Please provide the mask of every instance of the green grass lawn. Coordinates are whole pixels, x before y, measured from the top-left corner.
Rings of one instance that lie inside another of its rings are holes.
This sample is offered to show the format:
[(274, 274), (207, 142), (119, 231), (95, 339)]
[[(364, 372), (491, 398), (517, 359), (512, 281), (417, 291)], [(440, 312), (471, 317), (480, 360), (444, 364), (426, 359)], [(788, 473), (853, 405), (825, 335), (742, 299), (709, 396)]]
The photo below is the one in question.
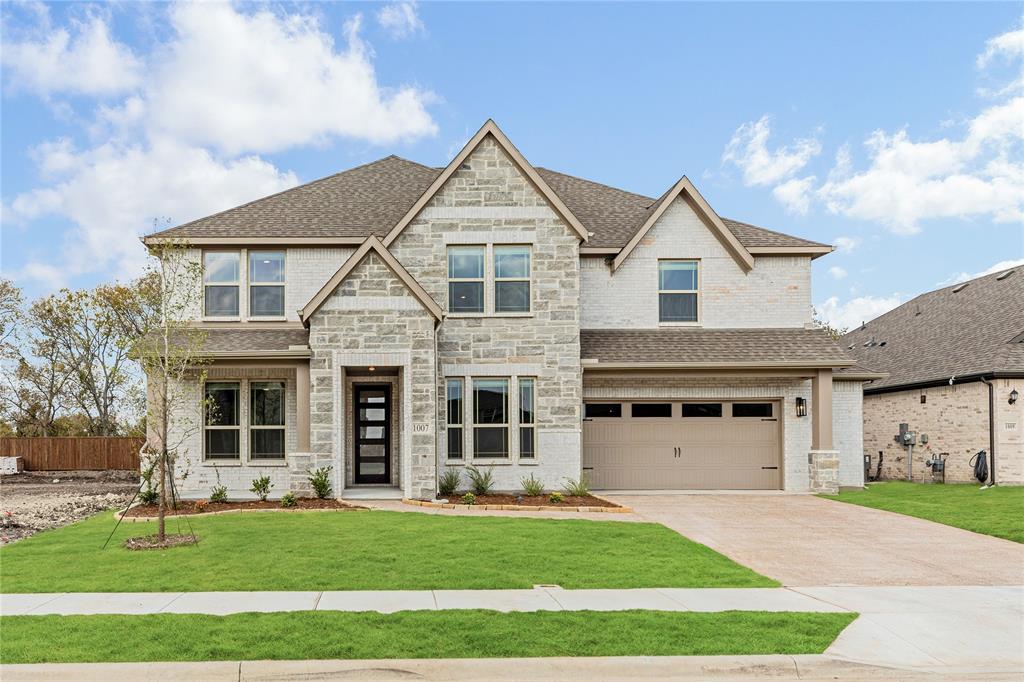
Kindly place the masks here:
[(822, 496), (831, 499), (900, 513), (984, 534), (1024, 543), (1024, 487), (996, 487), (984, 490), (975, 485), (965, 484), (920, 484), (896, 481), (875, 483), (863, 490), (844, 492), (834, 496)]
[[(378, 511), (298, 514), (253, 513), (212, 516), (190, 519), (200, 544), (163, 550), (129, 551), (120, 546), (125, 537), (155, 533), (155, 522), (122, 524), (106, 551), (100, 548), (115, 524), (109, 512), (66, 527), (45, 532), (0, 549), (0, 591), (7, 593), (88, 591), (95, 592), (168, 591), (357, 590), (527, 588), (537, 584), (557, 584), (567, 588), (708, 587), (771, 587), (779, 584), (660, 525), (648, 523), (482, 517), (461, 517)], [(168, 532), (178, 532), (178, 520), (169, 520)]]
[(3, 663), (243, 660), (288, 659), (348, 659), (673, 655), (821, 654), (857, 614), (738, 612), (705, 613), (649, 611), (504, 613), (476, 610), (447, 611), (409, 611), (392, 614), (333, 612), (251, 613), (223, 616), (162, 614), (139, 616), (17, 616), (0, 618), (3, 634), (0, 657)]

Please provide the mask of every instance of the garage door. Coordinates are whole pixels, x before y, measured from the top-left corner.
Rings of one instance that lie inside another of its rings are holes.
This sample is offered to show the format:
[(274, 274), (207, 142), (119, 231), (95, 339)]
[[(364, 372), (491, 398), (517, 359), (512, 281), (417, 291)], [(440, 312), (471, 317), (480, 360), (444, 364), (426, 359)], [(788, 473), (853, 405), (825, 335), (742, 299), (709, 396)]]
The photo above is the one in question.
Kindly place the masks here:
[(778, 403), (770, 401), (706, 401), (627, 402), (606, 401), (585, 403), (583, 431), (583, 469), (593, 489), (777, 489), (781, 487), (781, 428)]

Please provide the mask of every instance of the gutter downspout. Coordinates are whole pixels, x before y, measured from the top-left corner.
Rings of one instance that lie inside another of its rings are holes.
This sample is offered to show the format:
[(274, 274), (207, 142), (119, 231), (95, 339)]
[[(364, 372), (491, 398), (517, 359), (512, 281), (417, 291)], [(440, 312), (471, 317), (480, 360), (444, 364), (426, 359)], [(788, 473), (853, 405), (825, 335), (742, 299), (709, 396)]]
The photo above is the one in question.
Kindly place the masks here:
[(995, 387), (993, 383), (985, 377), (981, 377), (980, 381), (988, 386), (989, 400), (989, 441), (990, 463), (990, 475), (987, 487), (996, 486), (996, 474), (995, 470), (996, 462), (995, 412)]

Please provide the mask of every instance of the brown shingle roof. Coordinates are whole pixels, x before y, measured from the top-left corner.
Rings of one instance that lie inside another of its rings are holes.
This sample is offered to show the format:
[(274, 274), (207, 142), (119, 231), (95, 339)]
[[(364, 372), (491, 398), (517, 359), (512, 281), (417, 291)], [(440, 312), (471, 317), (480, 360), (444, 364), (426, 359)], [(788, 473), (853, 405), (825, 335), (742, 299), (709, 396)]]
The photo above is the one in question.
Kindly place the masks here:
[(289, 351), (290, 346), (308, 346), (308, 330), (299, 328), (245, 330), (222, 328), (204, 329), (206, 335), (202, 347), (203, 352), (215, 355), (225, 353)]
[(1013, 274), (1001, 280), (999, 273), (972, 280), (964, 286), (955, 285), (924, 294), (846, 334), (841, 341), (845, 349), (861, 363), (890, 374), (888, 378), (865, 385), (868, 390), (947, 380), (952, 377), (995, 373), (1024, 373), (1024, 268), (1020, 265)]
[(672, 328), (648, 330), (581, 330), (581, 358), (606, 363), (670, 363), (682, 366), (719, 365), (749, 366), (762, 364), (820, 366), (845, 366), (852, 363), (852, 359), (823, 331), (815, 329), (705, 329)]
[[(364, 238), (370, 235), (383, 236), (391, 230), (442, 171), (392, 155), (234, 208), (150, 235), (167, 238), (274, 238)], [(658, 200), (544, 168), (536, 168), (537, 172), (592, 235), (587, 245), (593, 247), (622, 248), (657, 206)], [(825, 246), (818, 243), (723, 218), (724, 222), (745, 247), (770, 246)]]

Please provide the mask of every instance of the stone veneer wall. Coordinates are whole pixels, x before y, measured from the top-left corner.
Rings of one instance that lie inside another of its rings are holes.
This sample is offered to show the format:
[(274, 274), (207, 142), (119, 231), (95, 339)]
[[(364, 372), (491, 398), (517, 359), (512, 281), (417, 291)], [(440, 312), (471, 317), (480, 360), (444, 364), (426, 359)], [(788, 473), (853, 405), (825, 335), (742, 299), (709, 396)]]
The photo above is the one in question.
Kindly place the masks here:
[[(581, 370), (579, 352), (579, 238), (547, 205), (545, 201), (492, 138), (487, 137), (390, 247), (393, 254), (443, 308), (447, 306), (447, 245), (528, 244), (532, 246), (532, 312), (527, 316), (448, 316), (438, 331), (437, 413), (444, 420), (444, 376), (536, 376), (537, 461), (519, 464), (515, 444), (516, 432), (512, 429), (512, 454), (508, 462), (477, 462), (493, 468), (497, 489), (518, 490), (521, 477), (534, 473), (551, 486), (580, 475), (581, 435)], [(443, 427), (437, 433), (439, 465), (444, 467)], [(471, 423), (467, 423), (466, 455), (471, 455)]]
[(433, 316), (410, 294), (403, 284), (372, 251), (336, 289), (310, 320), (311, 376), (311, 450), (321, 456), (329, 456), (344, 471), (344, 434), (351, 426), (344, 416), (345, 397), (340, 377), (343, 366), (400, 366), (403, 398), (399, 459), (399, 481), (406, 494), (415, 497), (433, 497), (436, 486), (435, 446), (435, 390), (436, 360)]

